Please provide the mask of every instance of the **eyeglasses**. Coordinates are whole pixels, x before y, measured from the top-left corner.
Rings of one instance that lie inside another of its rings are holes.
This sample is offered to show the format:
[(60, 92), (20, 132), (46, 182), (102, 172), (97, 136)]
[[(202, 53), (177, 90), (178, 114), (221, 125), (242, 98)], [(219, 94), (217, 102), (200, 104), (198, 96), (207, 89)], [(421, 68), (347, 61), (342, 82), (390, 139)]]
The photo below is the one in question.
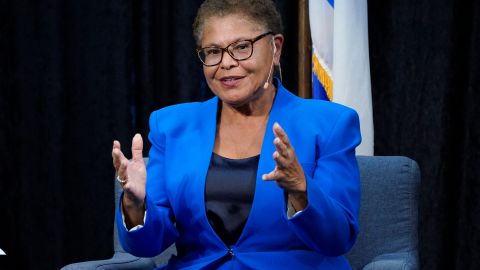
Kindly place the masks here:
[(249, 40), (245, 40), (237, 41), (228, 45), (228, 46), (224, 48), (214, 47), (215, 46), (201, 48), (197, 49), (197, 54), (203, 65), (208, 66), (213, 66), (217, 65), (222, 62), (223, 56), (225, 51), (234, 59), (238, 61), (246, 60), (252, 56), (253, 52), (253, 44), (257, 41), (270, 34), (274, 35), (274, 32), (267, 32)]

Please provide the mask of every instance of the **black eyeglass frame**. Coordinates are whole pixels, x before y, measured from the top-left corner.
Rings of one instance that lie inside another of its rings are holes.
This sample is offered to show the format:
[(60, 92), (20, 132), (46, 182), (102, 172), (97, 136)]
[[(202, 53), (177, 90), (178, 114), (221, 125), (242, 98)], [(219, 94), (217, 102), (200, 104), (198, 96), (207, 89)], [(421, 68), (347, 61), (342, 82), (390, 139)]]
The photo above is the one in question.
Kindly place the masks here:
[[(253, 51), (254, 43), (259, 40), (268, 35), (275, 35), (275, 33), (271, 31), (264, 33), (252, 39), (248, 39), (236, 41), (231, 43), (225, 47), (223, 48), (212, 46), (207, 47), (199, 48), (196, 49), (198, 58), (199, 58), (203, 65), (210, 67), (210, 66), (214, 66), (218, 65), (222, 62), (223, 58), (224, 52), (227, 52), (234, 60), (239, 61), (243, 61), (248, 59), (253, 55)], [(231, 46), (240, 42), (244, 42), (247, 41), (251, 43), (252, 48), (249, 56), (245, 58), (239, 59), (238, 59), (232, 55), (232, 54), (229, 50), (230, 46)], [(208, 65), (203, 61), (201, 56), (200, 55), (200, 54), (203, 50), (209, 48), (214, 48), (219, 49), (222, 51), (220, 59), (217, 64), (212, 64)]]

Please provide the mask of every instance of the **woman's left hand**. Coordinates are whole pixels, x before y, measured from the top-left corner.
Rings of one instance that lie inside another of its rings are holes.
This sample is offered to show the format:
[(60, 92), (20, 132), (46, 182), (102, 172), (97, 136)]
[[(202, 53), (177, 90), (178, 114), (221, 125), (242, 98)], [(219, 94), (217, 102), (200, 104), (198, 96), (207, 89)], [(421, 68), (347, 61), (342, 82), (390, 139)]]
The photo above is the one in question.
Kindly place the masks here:
[(306, 194), (306, 181), (303, 169), (297, 158), (293, 147), (290, 143), (287, 134), (279, 124), (275, 123), (273, 126), (273, 131), (275, 136), (274, 143), (276, 150), (273, 154), (273, 158), (276, 163), (275, 169), (269, 173), (262, 176), (262, 180), (273, 180), (289, 194)]

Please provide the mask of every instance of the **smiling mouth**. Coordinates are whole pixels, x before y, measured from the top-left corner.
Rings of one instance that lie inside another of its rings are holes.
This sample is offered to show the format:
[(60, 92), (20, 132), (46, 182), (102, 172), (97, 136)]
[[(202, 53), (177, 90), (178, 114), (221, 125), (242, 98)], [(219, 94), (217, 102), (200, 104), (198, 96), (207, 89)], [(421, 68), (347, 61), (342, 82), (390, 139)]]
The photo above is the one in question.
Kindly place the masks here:
[(223, 77), (225, 78), (221, 78), (220, 81), (223, 85), (228, 86), (236, 86), (239, 82), (240, 80), (244, 78), (245, 77)]

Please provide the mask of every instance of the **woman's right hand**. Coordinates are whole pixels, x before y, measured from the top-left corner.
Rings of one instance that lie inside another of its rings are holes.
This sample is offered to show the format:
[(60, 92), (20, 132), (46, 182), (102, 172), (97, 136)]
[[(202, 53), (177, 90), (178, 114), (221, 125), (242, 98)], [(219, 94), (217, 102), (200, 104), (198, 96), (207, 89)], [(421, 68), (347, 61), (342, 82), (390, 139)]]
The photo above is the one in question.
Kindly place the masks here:
[(112, 154), (113, 162), (117, 175), (122, 180), (126, 182), (122, 184), (124, 192), (122, 203), (127, 227), (143, 224), (143, 217), (145, 209), (146, 183), (146, 169), (143, 157), (143, 141), (140, 134), (136, 134), (132, 140), (132, 159), (128, 160), (122, 152), (120, 142), (115, 140), (113, 143)]

